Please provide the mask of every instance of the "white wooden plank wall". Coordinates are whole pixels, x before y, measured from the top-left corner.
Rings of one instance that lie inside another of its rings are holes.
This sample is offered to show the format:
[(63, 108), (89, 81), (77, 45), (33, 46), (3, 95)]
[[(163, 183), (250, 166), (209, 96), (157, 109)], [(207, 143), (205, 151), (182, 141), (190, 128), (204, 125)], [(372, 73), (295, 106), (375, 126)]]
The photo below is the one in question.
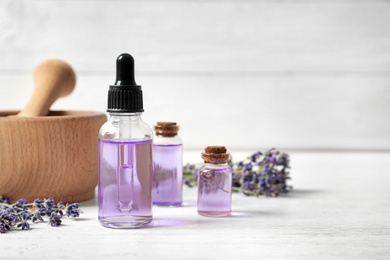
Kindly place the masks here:
[(33, 86), (32, 70), (40, 62), (48, 58), (60, 58), (69, 62), (76, 70), (78, 82), (75, 92), (54, 105), (53, 109), (68, 109), (105, 111), (108, 86), (115, 81), (115, 59), (122, 52), (130, 52), (136, 58), (137, 82), (143, 86), (145, 111), (143, 119), (151, 125), (156, 121), (175, 120), (182, 126), (181, 134), (187, 148), (200, 149), (209, 144), (222, 144), (232, 148), (266, 149), (274, 146), (284, 149), (390, 149), (390, 1), (270, 1), (218, 1), (130, 1), (92, 0), (55, 1), (37, 0), (31, 1), (3, 0), (0, 4), (0, 110), (21, 109), (31, 95)]

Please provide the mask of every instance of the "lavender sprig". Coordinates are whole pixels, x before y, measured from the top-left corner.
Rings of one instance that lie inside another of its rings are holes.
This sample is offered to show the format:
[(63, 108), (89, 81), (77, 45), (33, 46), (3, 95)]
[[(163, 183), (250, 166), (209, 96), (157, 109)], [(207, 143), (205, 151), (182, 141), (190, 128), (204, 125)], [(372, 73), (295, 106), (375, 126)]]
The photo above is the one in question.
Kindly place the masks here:
[(290, 163), (289, 155), (281, 152), (274, 148), (272, 148), (264, 153), (258, 152), (254, 154), (248, 159), (237, 164), (236, 171), (242, 175), (243, 183), (242, 191), (244, 194), (249, 196), (253, 195), (258, 196), (263, 195), (276, 197), (281, 193), (286, 193), (292, 189), (292, 186), (287, 185), (287, 180), (290, 180), (289, 171), (289, 161)]
[(18, 228), (22, 230), (27, 230), (31, 228), (30, 222), (34, 223), (37, 222), (45, 222), (45, 216), (49, 224), (54, 227), (59, 227), (62, 223), (62, 218), (64, 215), (64, 210), (67, 217), (77, 218), (82, 212), (79, 208), (79, 203), (73, 203), (64, 205), (62, 202), (56, 204), (53, 198), (43, 199), (35, 199), (33, 203), (28, 203), (28, 201), (24, 199), (19, 199), (13, 204), (10, 203), (9, 199), (2, 196), (0, 196), (0, 233), (5, 233), (13, 228)]

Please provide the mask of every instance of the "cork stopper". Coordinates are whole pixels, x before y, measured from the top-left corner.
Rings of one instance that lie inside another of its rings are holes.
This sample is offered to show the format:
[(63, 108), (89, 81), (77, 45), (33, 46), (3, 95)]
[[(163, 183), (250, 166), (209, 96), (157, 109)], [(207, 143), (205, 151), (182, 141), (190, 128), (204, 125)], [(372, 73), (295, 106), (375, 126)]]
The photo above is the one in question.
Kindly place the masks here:
[(202, 153), (202, 158), (206, 164), (207, 163), (218, 164), (227, 163), (229, 159), (229, 155), (225, 146), (208, 146), (205, 148), (205, 152)]
[(176, 136), (179, 129), (179, 127), (176, 122), (157, 122), (157, 123), (154, 127), (154, 129), (156, 133), (157, 136), (169, 137), (173, 137)]

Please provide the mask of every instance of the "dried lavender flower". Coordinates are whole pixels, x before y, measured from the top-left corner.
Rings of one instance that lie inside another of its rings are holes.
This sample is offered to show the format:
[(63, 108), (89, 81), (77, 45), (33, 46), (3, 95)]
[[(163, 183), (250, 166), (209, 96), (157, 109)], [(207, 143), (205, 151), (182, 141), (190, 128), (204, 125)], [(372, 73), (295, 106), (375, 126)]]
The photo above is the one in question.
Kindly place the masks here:
[(59, 214), (55, 212), (52, 212), (49, 218), (49, 224), (54, 227), (56, 227), (60, 226), (62, 222), (61, 217), (62, 219), (62, 215)]
[(10, 204), (10, 202), (8, 198), (1, 196), (0, 197), (0, 203), (5, 203)]
[(66, 214), (68, 217), (72, 217), (74, 218), (79, 217), (80, 212), (81, 212), (79, 208), (79, 203), (74, 203), (70, 204), (67, 204), (66, 207)]
[[(41, 217), (43, 216), (40, 210), (37, 210), (34, 214), (32, 218), (32, 222), (34, 223), (38, 221), (40, 222), (44, 222), (44, 219)], [(46, 214), (44, 213), (43, 213), (44, 215)]]
[(246, 196), (255, 195), (277, 196), (281, 193), (285, 193), (291, 190), (293, 188), (287, 185), (287, 180), (290, 179), (288, 169), (290, 168), (289, 163), (289, 157), (287, 153), (282, 153), (276, 149), (272, 148), (264, 153), (258, 152), (251, 156), (249, 162), (241, 162), (238, 164), (237, 171), (243, 172), (244, 178), (244, 183), (242, 191)]
[(30, 220), (32, 218), (33, 214), (31, 214), (26, 211), (21, 211), (23, 212), (19, 213), (19, 217), (18, 221), (17, 228), (21, 228), (22, 230), (26, 229), (30, 229), (30, 224), (29, 226), (28, 220)]
[(35, 199), (34, 202), (34, 206), (40, 209), (45, 208), (44, 204), (45, 202), (44, 200), (40, 199)]
[(54, 206), (55, 206), (54, 200), (51, 196), (49, 199), (45, 200), (44, 205), (46, 209), (46, 213), (47, 215), (51, 215), (51, 214), (53, 211)]
[(23, 230), (31, 229), (31, 223), (40, 222), (46, 222), (43, 217), (47, 217), (48, 224), (52, 226), (57, 227), (61, 225), (64, 209), (66, 212), (67, 216), (75, 218), (79, 216), (82, 211), (79, 208), (79, 203), (73, 203), (65, 205), (61, 202), (55, 204), (54, 200), (53, 198), (45, 199), (35, 199), (33, 203), (28, 203), (28, 201), (24, 199), (19, 199), (13, 204), (6, 198), (0, 195), (0, 233), (5, 233), (14, 227)]

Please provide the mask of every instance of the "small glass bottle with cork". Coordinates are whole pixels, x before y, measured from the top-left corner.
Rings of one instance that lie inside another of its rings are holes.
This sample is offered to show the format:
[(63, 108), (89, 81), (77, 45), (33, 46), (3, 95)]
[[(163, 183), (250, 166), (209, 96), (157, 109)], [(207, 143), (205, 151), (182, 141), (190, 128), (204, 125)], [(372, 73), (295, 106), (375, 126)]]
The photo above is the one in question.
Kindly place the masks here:
[(155, 133), (155, 137), (153, 141), (153, 188), (152, 190), (153, 204), (160, 206), (181, 206), (182, 204), (183, 175), (182, 150), (182, 141), (178, 134), (179, 127), (176, 122), (158, 122), (154, 127)]
[(227, 149), (223, 146), (208, 146), (202, 154), (202, 158), (205, 164), (200, 168), (197, 175), (198, 185), (198, 200), (197, 205), (199, 214), (203, 216), (212, 217), (222, 217), (231, 215), (232, 193), (232, 168), (227, 164), (231, 156), (227, 153)]

